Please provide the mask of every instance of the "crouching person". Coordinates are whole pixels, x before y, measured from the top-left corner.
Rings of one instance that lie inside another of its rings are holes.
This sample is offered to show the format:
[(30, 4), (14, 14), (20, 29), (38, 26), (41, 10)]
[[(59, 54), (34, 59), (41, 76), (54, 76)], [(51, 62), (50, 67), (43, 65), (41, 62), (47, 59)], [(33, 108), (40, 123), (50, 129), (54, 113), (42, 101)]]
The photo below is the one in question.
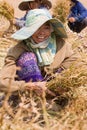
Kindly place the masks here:
[(65, 38), (67, 38), (67, 35), (63, 25), (58, 19), (52, 18), (52, 17), (48, 11), (49, 10), (41, 9), (36, 9), (29, 11), (29, 12), (27, 16), (25, 26), (20, 29), (12, 35), (12, 39), (13, 38), (19, 41), (18, 44), (11, 48), (6, 56), (4, 65), (0, 73), (0, 91), (8, 92), (10, 86), (10, 92), (14, 92), (20, 90), (24, 91), (27, 90), (33, 89), (41, 90), (45, 88), (47, 80), (46, 75), (57, 72), (59, 73), (65, 69), (69, 68), (69, 67), (76, 59), (76, 58), (72, 49), (71, 50), (71, 45), (65, 42)]

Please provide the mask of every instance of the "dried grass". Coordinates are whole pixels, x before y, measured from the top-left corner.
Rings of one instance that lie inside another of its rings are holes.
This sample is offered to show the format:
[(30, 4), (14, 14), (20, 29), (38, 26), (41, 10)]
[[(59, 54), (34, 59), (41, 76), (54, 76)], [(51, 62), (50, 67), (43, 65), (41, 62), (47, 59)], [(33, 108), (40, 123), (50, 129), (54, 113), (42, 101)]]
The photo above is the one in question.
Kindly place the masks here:
[(2, 0), (4, 1), (0, 1), (0, 14), (4, 15), (9, 21), (12, 21), (14, 17), (14, 11), (13, 7), (9, 5), (6, 1)]
[[(2, 107), (0, 107), (0, 130), (86, 130), (87, 128), (87, 53), (85, 53), (87, 49), (82, 46), (82, 43), (87, 39), (86, 35), (83, 39), (84, 40), (78, 39), (75, 40), (76, 37), (74, 37), (71, 32), (70, 42), (73, 46), (73, 50), (74, 49), (80, 53), (81, 57), (76, 63), (82, 63), (78, 65), (80, 66), (74, 66), (74, 64), (68, 69), (64, 71), (60, 74), (54, 75), (51, 76), (56, 77), (51, 80), (51, 81), (47, 83), (47, 88), (56, 94), (56, 97), (52, 97), (43, 91), (43, 93), (42, 97), (38, 97), (36, 93), (32, 91), (28, 92), (20, 92), (18, 93), (20, 102), (14, 107), (13, 106), (14, 103), (10, 102), (9, 105), (7, 100), (8, 100), (10, 96), (10, 93), (8, 93), (5, 99), (4, 103)], [(8, 47), (14, 41), (10, 41), (4, 38), (5, 39), (1, 39), (0, 46), (1, 47), (6, 44), (7, 49)], [(9, 90), (10, 92), (10, 88), (9, 86)]]
[(13, 25), (14, 11), (14, 10), (6, 1), (2, 0), (0, 2), (0, 37), (3, 37), (4, 34), (7, 34), (10, 29), (11, 31), (11, 29)]
[[(20, 130), (21, 127), (21, 130), (61, 130), (86, 130), (87, 124), (87, 109), (86, 111), (87, 105), (87, 73), (85, 70), (86, 68), (82, 66), (79, 67), (81, 68), (76, 68), (72, 67), (64, 72), (63, 71), (62, 75), (56, 75), (55, 79), (51, 80), (47, 85), (47, 86), (49, 89), (57, 94), (59, 94), (54, 98), (46, 98), (45, 92), (43, 92), (43, 94), (41, 98), (36, 95), (33, 91), (27, 92), (27, 91), (23, 93), (19, 93), (19, 98), (20, 96), (21, 103), (19, 103), (17, 107), (12, 107), (10, 103), (9, 107), (9, 109), (7, 104), (6, 106), (7, 100), (5, 100), (5, 102), (3, 106), (0, 110), (0, 124), (1, 130)], [(60, 86), (63, 90), (63, 93), (59, 92), (58, 89)], [(66, 101), (67, 98), (67, 103), (64, 104), (62, 103)], [(10, 95), (8, 94), (6, 99), (8, 99), (8, 98)], [(12, 110), (9, 112), (10, 108)]]
[(60, 19), (64, 24), (66, 22), (68, 14), (69, 14), (69, 8), (70, 10), (69, 4), (69, 0), (57, 0), (56, 3), (56, 4), (53, 8), (53, 14), (56, 18)]

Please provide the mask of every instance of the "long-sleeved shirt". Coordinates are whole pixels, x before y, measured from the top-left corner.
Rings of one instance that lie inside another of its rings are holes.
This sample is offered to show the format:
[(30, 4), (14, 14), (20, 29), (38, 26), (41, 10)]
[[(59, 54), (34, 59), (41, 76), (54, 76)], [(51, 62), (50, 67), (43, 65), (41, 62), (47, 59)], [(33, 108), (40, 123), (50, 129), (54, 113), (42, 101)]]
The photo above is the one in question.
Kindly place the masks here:
[[(29, 48), (26, 45), (24, 41), (22, 42), (21, 42), (16, 45), (10, 49), (5, 59), (5, 63), (1, 71), (0, 72), (0, 91), (8, 92), (9, 87), (10, 88), (10, 92), (13, 92), (19, 90), (24, 90), (26, 85), (25, 81), (23, 80), (20, 81), (16, 80), (15, 81), (16, 73), (17, 69), (16, 62), (18, 58), (22, 53), (28, 51), (26, 52), (30, 52)], [(75, 62), (78, 56), (71, 48), (71, 45), (67, 43), (62, 39), (57, 38), (56, 40), (57, 50), (56, 54), (52, 63), (48, 66), (44, 66), (43, 68), (47, 74), (49, 72), (46, 70), (49, 70), (50, 74), (54, 70), (60, 67), (61, 66), (65, 69), (69, 67), (74, 62)]]

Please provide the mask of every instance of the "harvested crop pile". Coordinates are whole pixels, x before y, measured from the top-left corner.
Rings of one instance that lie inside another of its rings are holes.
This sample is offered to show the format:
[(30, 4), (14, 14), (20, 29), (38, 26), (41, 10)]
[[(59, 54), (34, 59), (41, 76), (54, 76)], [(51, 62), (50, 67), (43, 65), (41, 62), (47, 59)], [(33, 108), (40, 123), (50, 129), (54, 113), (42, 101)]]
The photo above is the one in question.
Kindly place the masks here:
[(11, 24), (14, 17), (14, 10), (7, 2), (0, 0), (0, 37), (2, 37), (5, 32), (9, 29)]
[(14, 11), (13, 7), (8, 4), (7, 2), (0, 0), (0, 14), (2, 14), (4, 16), (10, 21), (14, 18)]

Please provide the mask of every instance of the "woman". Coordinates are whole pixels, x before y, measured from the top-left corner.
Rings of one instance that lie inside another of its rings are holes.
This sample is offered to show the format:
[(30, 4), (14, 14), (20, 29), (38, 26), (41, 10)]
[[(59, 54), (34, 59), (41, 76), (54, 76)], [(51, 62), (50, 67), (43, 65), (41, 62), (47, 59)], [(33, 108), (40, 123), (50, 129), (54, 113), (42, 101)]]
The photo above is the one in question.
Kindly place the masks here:
[(10, 84), (10, 91), (12, 92), (18, 90), (23, 90), (33, 88), (31, 87), (41, 88), (45, 87), (46, 83), (47, 80), (46, 75), (50, 75), (53, 73), (57, 73), (62, 71), (63, 70), (68, 68), (71, 64), (77, 58), (71, 48), (70, 44), (67, 44), (64, 39), (65, 37), (66, 39), (67, 35), (63, 25), (59, 20), (52, 18), (48, 10), (42, 9), (36, 9), (29, 11), (29, 12), (27, 16), (25, 26), (13, 34), (12, 37), (13, 38), (20, 41), (17, 45), (10, 49), (5, 59), (5, 63), (4, 66), (1, 71), (0, 76), (0, 90), (3, 91), (7, 92)]
[(32, 9), (40, 8), (44, 8), (49, 10), (52, 6), (51, 2), (48, 0), (24, 0), (19, 4), (18, 8), (22, 11), (26, 11), (25, 15), (19, 19), (20, 18), (16, 18), (16, 24), (15, 22), (16, 26), (21, 27), (23, 27), (25, 23), (26, 18), (28, 11), (30, 11)]

